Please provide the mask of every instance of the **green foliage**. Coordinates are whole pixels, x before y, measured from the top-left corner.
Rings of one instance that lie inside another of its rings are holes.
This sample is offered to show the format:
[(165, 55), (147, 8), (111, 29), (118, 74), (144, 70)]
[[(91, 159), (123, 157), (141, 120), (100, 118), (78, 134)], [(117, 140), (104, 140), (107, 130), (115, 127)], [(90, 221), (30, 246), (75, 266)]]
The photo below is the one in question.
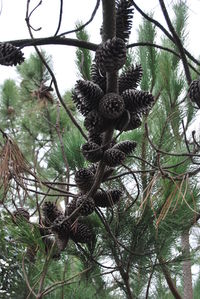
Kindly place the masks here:
[[(144, 75), (142, 78), (141, 86), (142, 90), (148, 90), (152, 91), (155, 85), (156, 81), (157, 67), (158, 63), (157, 58), (157, 52), (156, 48), (148, 46), (144, 46), (146, 47), (141, 47), (139, 48), (139, 52), (140, 62), (142, 66)], [(154, 43), (155, 41), (156, 35), (156, 31), (155, 26), (151, 23), (145, 20), (141, 23), (143, 24), (139, 26), (138, 35), (138, 42), (145, 42)]]
[[(50, 76), (46, 68), (41, 61), (38, 55), (36, 54), (31, 54), (29, 59), (24, 61), (24, 63), (17, 67), (18, 72), (22, 80), (21, 84), (22, 90), (20, 91), (22, 91), (21, 95), (24, 101), (32, 100), (33, 96), (33, 92), (39, 88), (41, 84), (42, 83), (46, 83), (50, 80)], [(50, 63), (50, 57), (49, 57), (44, 53), (46, 52), (42, 52), (43, 57), (44, 57), (48, 64)]]
[[(81, 153), (80, 152), (81, 145), (83, 144), (83, 138), (79, 131), (75, 129), (65, 133), (62, 137), (64, 150), (64, 153), (68, 162), (69, 166), (71, 170), (75, 170), (80, 168), (84, 166), (85, 160)], [(48, 166), (53, 168), (60, 173), (63, 174), (66, 172), (66, 169), (64, 161), (63, 154), (60, 142), (57, 140), (55, 144), (52, 148), (47, 158)], [(70, 139), (69, 137), (70, 134)]]
[[(78, 68), (79, 72), (81, 76), (84, 80), (90, 80), (90, 70), (92, 61), (92, 57), (90, 51), (87, 49), (82, 48), (78, 48), (76, 51), (76, 64)], [(89, 40), (89, 36), (86, 30), (84, 29), (81, 30), (76, 32), (76, 36), (78, 40), (88, 42)], [(78, 28), (82, 25), (83, 25), (81, 21), (76, 24), (76, 28)]]

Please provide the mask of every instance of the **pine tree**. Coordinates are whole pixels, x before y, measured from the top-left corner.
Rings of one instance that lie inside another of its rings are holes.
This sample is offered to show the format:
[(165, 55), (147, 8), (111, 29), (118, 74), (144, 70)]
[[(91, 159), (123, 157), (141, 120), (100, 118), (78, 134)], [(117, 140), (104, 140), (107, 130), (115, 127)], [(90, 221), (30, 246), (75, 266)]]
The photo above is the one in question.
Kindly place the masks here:
[[(43, 51), (32, 55), (16, 68), (20, 77), (20, 85), (8, 79), (1, 88), (0, 114), (2, 119), (0, 145), (0, 173), (2, 213), (1, 222), (2, 276), (3, 294), (12, 298), (20, 297), (20, 287), (23, 280), (23, 296), (37, 298), (103, 298), (107, 299), (122, 298), (181, 298), (191, 293), (191, 281), (181, 267), (189, 260), (191, 264), (197, 255), (181, 246), (180, 239), (198, 221), (199, 189), (196, 179), (199, 161), (199, 146), (194, 133), (191, 139), (190, 126), (195, 117), (195, 110), (186, 97), (190, 78), (196, 79), (195, 64), (190, 57), (193, 70), (188, 74), (177, 38), (161, 37), (162, 49), (155, 48), (157, 30), (152, 22), (153, 14), (139, 25), (137, 49), (127, 53), (126, 47), (128, 43), (134, 12), (134, 1), (124, 0), (102, 1), (103, 8), (102, 43), (97, 46), (89, 42), (89, 36), (81, 21), (76, 27), (77, 58), (76, 62), (80, 77), (72, 90), (60, 96), (52, 74), (53, 68), (51, 58)], [(186, 38), (187, 7), (185, 1), (179, 1), (173, 7), (176, 14), (172, 24), (183, 48)], [(55, 36), (55, 42), (67, 43), (75, 41)], [(93, 57), (88, 48), (97, 50)], [(109, 271), (109, 280), (104, 277)], [(186, 291), (186, 281), (190, 287)]]

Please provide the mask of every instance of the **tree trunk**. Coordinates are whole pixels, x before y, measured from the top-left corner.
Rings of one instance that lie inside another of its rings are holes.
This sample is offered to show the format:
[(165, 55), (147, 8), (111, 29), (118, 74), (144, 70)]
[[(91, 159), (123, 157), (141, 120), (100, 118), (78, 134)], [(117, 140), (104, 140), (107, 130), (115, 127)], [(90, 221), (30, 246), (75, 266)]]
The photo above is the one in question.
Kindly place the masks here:
[(181, 237), (182, 246), (183, 254), (185, 255), (185, 259), (183, 262), (183, 282), (184, 292), (183, 299), (193, 299), (193, 294), (192, 277), (191, 268), (190, 251), (189, 234), (189, 230), (188, 230), (184, 232), (183, 233)]
[(174, 283), (168, 270), (166, 265), (165, 264), (163, 259), (161, 258), (159, 258), (159, 261), (161, 265), (161, 268), (165, 277), (167, 283), (170, 290), (174, 297), (174, 298), (179, 299), (183, 299), (179, 293)]

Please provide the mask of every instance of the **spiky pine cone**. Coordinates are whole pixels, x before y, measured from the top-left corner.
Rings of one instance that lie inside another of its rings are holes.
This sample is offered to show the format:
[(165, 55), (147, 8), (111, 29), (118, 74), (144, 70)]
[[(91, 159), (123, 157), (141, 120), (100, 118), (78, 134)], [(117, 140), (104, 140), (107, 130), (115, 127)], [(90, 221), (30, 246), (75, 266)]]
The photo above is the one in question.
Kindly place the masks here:
[(55, 235), (57, 245), (60, 251), (64, 250), (66, 248), (69, 238), (71, 226), (71, 222), (67, 220), (64, 220), (65, 217), (62, 215), (58, 217), (57, 217), (53, 223), (51, 229), (52, 231)]
[(121, 191), (117, 189), (112, 189), (114, 190), (107, 191), (97, 190), (93, 198), (94, 198), (95, 206), (100, 207), (111, 207), (118, 202), (122, 194), (122, 192)]
[(103, 116), (99, 115), (98, 111), (94, 110), (93, 110), (85, 117), (84, 124), (85, 128), (89, 131), (90, 135), (96, 134), (104, 132), (109, 129), (111, 124), (110, 120), (104, 118)]
[(85, 193), (90, 190), (94, 182), (94, 175), (90, 170), (85, 168), (80, 168), (75, 174), (75, 182), (77, 186), (81, 192)]
[(100, 161), (103, 155), (103, 151), (96, 143), (90, 142), (88, 142), (82, 146), (82, 151), (84, 158), (93, 163)]
[(12, 66), (14, 65), (15, 67), (17, 64), (21, 64), (25, 60), (24, 55), (18, 48), (9, 43), (0, 43), (0, 63), (1, 65)]
[[(60, 251), (57, 246), (55, 246), (57, 244), (54, 244), (54, 238), (53, 238), (50, 236), (51, 232), (50, 230), (42, 227), (39, 228), (39, 229), (41, 237), (42, 242), (43, 242), (45, 247), (45, 251), (46, 255), (49, 255), (51, 253), (52, 258), (55, 259), (59, 259), (60, 257)], [(55, 247), (53, 248), (51, 247), (53, 246)], [(51, 250), (53, 249), (53, 251)]]
[(78, 80), (76, 84), (73, 92), (75, 96), (76, 97), (73, 97), (74, 102), (77, 104), (77, 108), (79, 108), (79, 104), (81, 109), (79, 109), (82, 113), (82, 111), (84, 107), (85, 111), (90, 111), (98, 107), (99, 100), (103, 97), (104, 93), (100, 87), (98, 85), (91, 81), (83, 80)]
[[(115, 169), (112, 167), (105, 167), (104, 172), (102, 179), (102, 182), (105, 182), (113, 173)], [(92, 164), (89, 168), (93, 173), (95, 176), (97, 169), (97, 165)]]
[(57, 217), (61, 216), (63, 215), (62, 211), (59, 210), (55, 204), (56, 203), (53, 203), (48, 201), (43, 204), (42, 209), (43, 214), (45, 223), (48, 224), (48, 225), (53, 223)]
[(73, 89), (72, 94), (72, 99), (76, 106), (76, 107), (80, 113), (84, 116), (85, 116), (91, 111), (86, 102), (85, 103), (85, 98), (83, 97), (78, 93), (76, 93)]
[(117, 37), (123, 39), (125, 43), (126, 42), (128, 41), (132, 26), (132, 21), (134, 9), (132, 5), (132, 1), (130, 0), (117, 0), (116, 3), (116, 35)]
[(121, 94), (126, 90), (130, 89), (134, 89), (137, 88), (138, 85), (141, 80), (142, 76), (142, 69), (141, 65), (136, 65), (135, 68), (132, 64), (132, 66), (128, 68), (124, 71), (122, 73), (119, 78), (119, 94)]
[(78, 223), (77, 226), (78, 227), (74, 230), (71, 230), (70, 233), (70, 238), (76, 243), (86, 243), (91, 250), (95, 241), (95, 235), (94, 233), (89, 227), (82, 223)]
[(102, 134), (93, 133), (89, 132), (88, 138), (88, 142), (92, 142), (97, 144), (97, 145), (101, 146), (103, 141), (103, 138)]
[(112, 147), (114, 148), (112, 149), (118, 149), (125, 153), (127, 155), (131, 154), (135, 149), (137, 145), (137, 143), (136, 142), (127, 140), (128, 141), (124, 141), (120, 142)]
[(77, 208), (80, 207), (80, 208), (79, 212), (81, 216), (87, 216), (93, 213), (95, 206), (93, 198), (85, 196), (84, 195), (79, 197), (78, 197), (76, 202), (76, 206)]
[(124, 101), (125, 107), (125, 109), (129, 110), (131, 112), (140, 113), (144, 113), (148, 111), (149, 111), (153, 104), (154, 100), (154, 99), (153, 95), (147, 92), (138, 90), (130, 89), (123, 91), (122, 95), (121, 95)]
[(119, 130), (120, 131), (130, 131), (135, 129), (141, 126), (142, 122), (141, 120), (141, 116), (137, 113), (130, 112), (129, 115), (126, 110), (125, 111), (122, 115), (117, 121), (115, 124), (115, 129)]
[(97, 67), (96, 63), (93, 63), (91, 66), (91, 80), (96, 84), (102, 89), (105, 94), (106, 92), (106, 73), (102, 71)]
[(196, 103), (199, 108), (200, 108), (200, 80), (193, 80), (191, 83), (188, 91), (188, 95), (191, 101)]
[(108, 119), (116, 119), (120, 117), (124, 110), (124, 102), (122, 98), (122, 97), (115, 93), (108, 93), (100, 100), (99, 105), (99, 111), (103, 117), (107, 118)]
[(26, 220), (29, 221), (30, 215), (28, 211), (24, 208), (17, 208), (17, 210), (13, 212), (13, 216), (17, 219), (20, 219), (21, 218)]
[(103, 160), (106, 165), (111, 167), (115, 167), (121, 164), (125, 160), (126, 156), (123, 152), (117, 149), (114, 149), (113, 148), (106, 150), (104, 153)]
[[(70, 203), (67, 204), (65, 212), (65, 216), (69, 216), (73, 213), (76, 208), (76, 200), (78, 199), (75, 198), (73, 199), (72, 199)], [(72, 218), (74, 219), (77, 215), (76, 215)]]
[(105, 42), (99, 45), (96, 51), (95, 60), (97, 65), (100, 69), (101, 70), (105, 72), (113, 72), (119, 70), (125, 64), (126, 60), (126, 46), (123, 40), (119, 38), (113, 37), (115, 38), (109, 39)]

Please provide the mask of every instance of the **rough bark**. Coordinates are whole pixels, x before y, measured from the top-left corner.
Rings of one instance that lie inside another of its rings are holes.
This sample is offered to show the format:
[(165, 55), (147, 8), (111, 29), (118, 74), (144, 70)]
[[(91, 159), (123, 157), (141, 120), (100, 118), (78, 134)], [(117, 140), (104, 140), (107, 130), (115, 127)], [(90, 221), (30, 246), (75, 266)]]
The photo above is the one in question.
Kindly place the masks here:
[(183, 253), (185, 256), (186, 257), (184, 261), (183, 262), (183, 284), (184, 290), (183, 299), (193, 299), (193, 294), (192, 277), (191, 268), (190, 251), (189, 234), (189, 230), (188, 230), (184, 232), (181, 237), (182, 247)]

